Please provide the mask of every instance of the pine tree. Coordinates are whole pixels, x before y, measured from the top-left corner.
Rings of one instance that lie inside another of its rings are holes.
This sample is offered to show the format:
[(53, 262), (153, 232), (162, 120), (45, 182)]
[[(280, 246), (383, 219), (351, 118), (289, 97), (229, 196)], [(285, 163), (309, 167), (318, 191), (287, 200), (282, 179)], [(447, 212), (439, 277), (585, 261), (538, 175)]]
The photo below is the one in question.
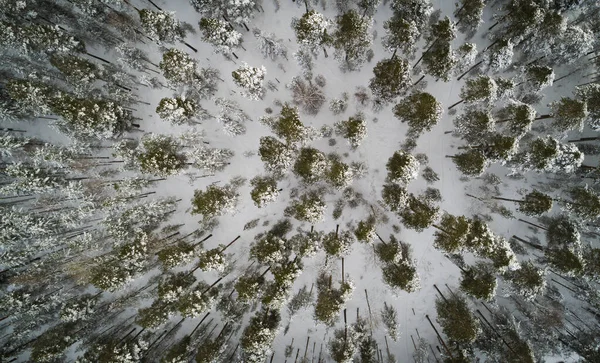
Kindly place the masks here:
[(321, 195), (317, 192), (311, 191), (300, 196), (298, 200), (293, 201), (290, 207), (286, 208), (285, 213), (295, 218), (300, 221), (305, 221), (314, 224), (320, 222), (323, 218), (326, 207), (326, 205)]
[(229, 213), (234, 209), (237, 202), (238, 195), (230, 184), (223, 187), (219, 187), (214, 185), (209, 185), (205, 191), (197, 190), (194, 193), (194, 197), (192, 201), (192, 214), (202, 214), (205, 219), (208, 219)]
[(395, 57), (389, 59), (385, 59), (377, 63), (373, 70), (374, 76), (369, 83), (369, 87), (372, 91), (373, 95), (384, 102), (390, 102), (399, 96), (411, 85), (410, 66), (406, 60)]
[(50, 63), (60, 71), (65, 77), (67, 81), (75, 87), (75, 90), (84, 94), (87, 90), (91, 88), (95, 81), (102, 79), (103, 71), (98, 66), (93, 63), (75, 55), (59, 54), (54, 54), (50, 59)]
[(454, 13), (458, 21), (456, 25), (461, 32), (469, 34), (474, 33), (477, 29), (481, 23), (483, 23), (482, 17), (485, 4), (484, 0), (459, 0), (461, 1), (457, 4), (458, 8)]
[(325, 155), (317, 149), (311, 148), (302, 148), (299, 153), (295, 163), (294, 162), (293, 170), (294, 174), (302, 179), (307, 184), (315, 183), (323, 177), (327, 171), (329, 164)]
[(418, 29), (422, 32), (426, 25), (433, 10), (433, 9), (429, 0), (392, 0), (391, 7), (395, 14), (406, 19), (407, 21), (411, 21), (415, 23)]
[(199, 23), (199, 27), (202, 33), (203, 40), (214, 46), (216, 53), (221, 53), (226, 55), (233, 54), (234, 49), (240, 47), (243, 41), (241, 33), (238, 32), (231, 27), (230, 24), (222, 20), (213, 18), (202, 18)]
[(263, 65), (259, 68), (249, 66), (247, 63), (243, 62), (241, 67), (231, 73), (235, 84), (245, 90), (241, 94), (247, 98), (253, 100), (259, 100), (263, 98), (265, 93), (265, 90), (263, 86), (263, 81), (266, 74), (266, 69)]
[(420, 164), (416, 158), (410, 154), (403, 151), (396, 151), (388, 160), (386, 167), (388, 171), (387, 181), (403, 185), (408, 184), (413, 179), (417, 178)]
[(361, 145), (362, 140), (366, 137), (367, 133), (366, 123), (362, 114), (358, 114), (351, 117), (347, 120), (340, 121), (335, 123), (334, 126), (336, 134), (341, 136), (347, 139), (350, 145), (354, 149)]
[(32, 345), (31, 359), (37, 362), (54, 362), (65, 358), (65, 352), (68, 347), (76, 341), (76, 337), (72, 334), (77, 331), (78, 331), (75, 323), (62, 323), (50, 328), (36, 338)]
[(262, 160), (265, 164), (266, 169), (278, 175), (291, 166), (292, 162), (292, 150), (285, 144), (275, 138), (270, 136), (261, 137), (260, 141), (259, 154)]
[(397, 341), (400, 335), (398, 331), (399, 327), (397, 310), (391, 305), (389, 305), (384, 301), (384, 306), (381, 312), (381, 318), (386, 328), (387, 333), (393, 341)]
[(583, 220), (591, 221), (600, 217), (600, 196), (590, 188), (586, 185), (572, 188), (569, 192), (570, 200), (565, 200), (566, 204), (567, 210), (574, 213)]
[[(521, 213), (531, 216), (538, 216), (551, 210), (553, 205), (552, 198), (545, 194), (535, 190), (527, 194), (526, 194), (524, 199), (516, 202), (519, 204), (518, 209)], [(506, 200), (515, 201), (513, 200), (496, 197), (494, 199)]]
[(317, 53), (317, 49), (329, 43), (330, 37), (328, 33), (328, 29), (330, 26), (330, 21), (321, 14), (313, 10), (307, 12), (299, 19), (294, 18), (292, 21), (292, 27), (294, 30), (298, 43), (310, 50), (315, 54)]
[(507, 122), (506, 127), (510, 134), (511, 135), (518, 137), (523, 135), (530, 131), (532, 124), (536, 117), (536, 111), (532, 106), (518, 101), (510, 101), (501, 111), (502, 116), (504, 119), (496, 122), (501, 123)]
[(287, 49), (283, 43), (283, 40), (276, 37), (275, 33), (268, 33), (261, 30), (257, 28), (253, 28), (253, 35), (257, 38), (258, 42), (257, 47), (262, 53), (264, 58), (269, 58), (273, 61), (275, 61), (281, 56), (287, 60)]
[(243, 350), (245, 360), (249, 362), (262, 362), (269, 352), (270, 346), (275, 337), (281, 318), (278, 310), (272, 309), (259, 311), (256, 315), (250, 319), (250, 322), (243, 331), (241, 339), (241, 346)]
[(367, 53), (372, 44), (372, 38), (370, 33), (372, 22), (372, 18), (363, 18), (354, 10), (350, 10), (336, 18), (336, 28), (332, 35), (332, 39), (331, 43), (336, 50), (335, 57), (342, 62), (342, 68), (352, 71), (357, 69), (366, 61)]
[(336, 232), (331, 232), (325, 235), (322, 242), (323, 248), (327, 254), (332, 256), (341, 257), (347, 254), (350, 250), (351, 246), (354, 241), (354, 237), (352, 233), (348, 231), (345, 231), (340, 233)]
[(387, 34), (383, 37), (382, 42), (386, 50), (393, 53), (392, 58), (395, 58), (396, 52), (399, 50), (405, 54), (410, 55), (414, 53), (415, 49), (415, 45), (420, 35), (420, 31), (415, 23), (406, 19), (398, 14), (394, 14), (390, 19), (384, 22), (383, 26)]
[(440, 42), (442, 41), (434, 43), (436, 44), (428, 51), (424, 54), (422, 59), (423, 63), (424, 72), (432, 76), (438, 80), (440, 79), (446, 82), (449, 81), (451, 73), (457, 62), (452, 51), (451, 46), (449, 42)]
[(595, 83), (590, 85), (580, 86), (576, 88), (576, 93), (577, 97), (585, 101), (587, 105), (589, 120), (589, 124), (591, 128), (595, 130), (600, 130), (600, 84)]
[(334, 330), (333, 336), (327, 343), (329, 352), (334, 362), (339, 363), (348, 363), (353, 362), (353, 358), (357, 351), (360, 337), (351, 326)]
[(203, 120), (209, 117), (208, 112), (200, 106), (198, 102), (192, 99), (181, 97), (177, 97), (173, 98), (162, 98), (157, 106), (156, 111), (160, 118), (175, 125), (191, 124), (189, 125), (199, 124), (198, 119)]
[(185, 166), (186, 158), (180, 151), (181, 147), (178, 142), (170, 136), (151, 134), (143, 137), (141, 145), (144, 148), (138, 152), (137, 158), (142, 172), (155, 174), (163, 177), (177, 173)]
[(293, 107), (287, 104), (284, 104), (278, 117), (274, 119), (267, 119), (262, 122), (268, 123), (275, 135), (284, 140), (289, 145), (301, 144), (307, 140), (309, 136), (309, 131), (300, 120), (298, 109), (297, 107)]
[(462, 251), (467, 248), (467, 244), (468, 242), (472, 224), (470, 220), (464, 216), (456, 216), (446, 213), (442, 217), (438, 225), (432, 225), (437, 229), (434, 234), (435, 238), (434, 247), (440, 249), (448, 253), (457, 253)]
[(361, 242), (371, 243), (374, 238), (376, 234), (375, 227), (375, 220), (372, 216), (366, 220), (362, 220), (358, 222), (357, 226), (354, 232), (356, 239)]
[(496, 126), (496, 122), (490, 110), (473, 106), (471, 107), (467, 107), (463, 114), (460, 115), (454, 119), (454, 132), (466, 141), (472, 143), (480, 142), (488, 138), (494, 131)]
[(527, 300), (531, 300), (544, 291), (546, 286), (545, 274), (545, 270), (536, 267), (531, 261), (528, 261), (520, 264), (520, 268), (504, 272), (503, 277), (510, 282), (509, 288), (511, 292), (514, 292)]
[(200, 281), (194, 288), (187, 291), (179, 298), (176, 304), (177, 305), (177, 309), (182, 316), (186, 317), (195, 318), (200, 316), (213, 308), (216, 302), (216, 299), (218, 295), (218, 288), (211, 288), (207, 283)]
[(253, 17), (257, 7), (258, 2), (254, 0), (235, 1), (229, 0), (190, 0), (190, 2), (195, 9), (204, 16), (210, 16), (215, 18), (224, 17), (229, 21), (229, 20), (238, 25), (245, 25), (247, 30), (246, 24), (250, 22)]
[(540, 172), (549, 172), (572, 173), (582, 164), (584, 156), (577, 148), (574, 144), (563, 144), (550, 136), (545, 137), (539, 137), (530, 142), (525, 150), (517, 155), (514, 159), (519, 162), (518, 167), (524, 170), (534, 170)]
[(462, 172), (465, 176), (471, 176), (475, 177), (481, 175), (485, 170), (489, 162), (486, 158), (482, 152), (477, 149), (471, 149), (451, 157), (458, 170)]
[(407, 122), (410, 134), (420, 134), (426, 131), (431, 131), (432, 127), (436, 125), (441, 118), (443, 111), (441, 104), (431, 94), (424, 92), (416, 92), (401, 100), (393, 109), (394, 115), (403, 122)]
[(479, 263), (464, 270), (462, 270), (462, 279), (460, 283), (461, 289), (466, 293), (478, 299), (489, 301), (495, 298), (497, 283), (493, 268), (489, 265), (484, 263)]
[(540, 65), (534, 65), (529, 66), (524, 69), (523, 74), (524, 79), (522, 83), (524, 83), (527, 90), (534, 92), (538, 92), (547, 87), (552, 86), (555, 76), (553, 69), (551, 67)]
[(410, 245), (397, 240), (392, 236), (390, 236), (390, 241), (375, 245), (375, 252), (379, 258), (383, 263), (382, 269), (383, 281), (393, 289), (398, 289), (410, 292), (416, 291), (420, 286), (419, 279), (414, 261), (412, 259), (412, 255)]
[(544, 119), (551, 118), (553, 119), (552, 126), (557, 132), (566, 132), (572, 130), (582, 131), (583, 129), (585, 119), (588, 118), (587, 103), (579, 100), (564, 97), (557, 101), (553, 102), (549, 106), (551, 110), (550, 114), (540, 116), (536, 119)]
[(325, 179), (328, 183), (334, 187), (339, 190), (343, 190), (352, 184), (353, 180), (354, 174), (349, 165), (344, 163), (337, 157), (332, 157), (330, 154), (329, 159), (329, 167), (325, 174)]
[(495, 42), (493, 46), (486, 48), (487, 51), (483, 54), (482, 64), (483, 71), (487, 73), (489, 72), (496, 73), (505, 70), (512, 63), (512, 59), (514, 54), (514, 44), (509, 40), (502, 39)]
[(406, 189), (397, 184), (393, 183), (388, 183), (383, 186), (382, 195), (383, 200), (388, 207), (392, 212), (396, 212), (401, 211), (405, 207), (408, 200), (408, 193)]
[(280, 190), (277, 187), (277, 182), (275, 178), (267, 176), (263, 177), (257, 176), (251, 180), (251, 184), (253, 188), (251, 192), (251, 197), (257, 207), (261, 208), (267, 204), (276, 200)]
[(86, 137), (102, 139), (106, 139), (115, 137), (130, 129), (133, 124), (133, 117), (130, 112), (126, 110), (120, 105), (114, 102), (101, 100), (76, 98), (67, 94), (63, 94), (50, 101), (52, 110), (57, 114), (61, 116), (67, 131), (79, 137)]
[(354, 287), (353, 283), (347, 280), (341, 282), (339, 288), (335, 288), (330, 285), (331, 277), (323, 273), (318, 276), (316, 283), (317, 291), (317, 298), (315, 306), (314, 315), (316, 320), (325, 324), (328, 326), (334, 326), (342, 309), (353, 293)]
[(443, 332), (447, 335), (450, 340), (462, 344), (468, 344), (474, 342), (477, 337), (481, 332), (481, 327), (475, 317), (470, 310), (465, 299), (459, 295), (453, 294), (449, 298), (436, 298), (436, 308), (438, 315), (438, 320), (442, 328)]
[(186, 28), (175, 18), (174, 13), (170, 13), (162, 11), (155, 11), (146, 9), (142, 9), (137, 13), (139, 13), (141, 24), (147, 36), (158, 42), (171, 43), (178, 41), (183, 41), (186, 35)]
[(491, 77), (485, 76), (478, 76), (475, 78), (468, 79), (465, 84), (461, 89), (460, 94), (461, 100), (448, 108), (450, 109), (463, 102), (471, 103), (480, 102), (492, 103), (498, 98), (498, 85)]
[(431, 200), (423, 196), (416, 197), (413, 194), (409, 194), (406, 207), (398, 213), (401, 218), (404, 225), (419, 232), (427, 228), (437, 219), (439, 211), (439, 207), (435, 206)]

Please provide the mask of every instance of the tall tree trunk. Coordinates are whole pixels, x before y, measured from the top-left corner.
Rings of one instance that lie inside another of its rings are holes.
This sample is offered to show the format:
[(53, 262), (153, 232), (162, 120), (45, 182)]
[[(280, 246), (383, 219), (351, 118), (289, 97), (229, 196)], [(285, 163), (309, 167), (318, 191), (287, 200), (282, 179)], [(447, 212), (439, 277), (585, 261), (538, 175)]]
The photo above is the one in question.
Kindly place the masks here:
[(463, 99), (459, 101), (448, 107), (448, 111), (449, 110), (462, 103), (466, 101)]
[(453, 358), (452, 352), (450, 350), (447, 346), (445, 342), (442, 338), (438, 331), (432, 322), (429, 316), (430, 315), (426, 315), (426, 319), (427, 319), (434, 330), (438, 338), (442, 344), (446, 351), (448, 355), (452, 358)]
[(222, 248), (219, 252), (222, 253), (229, 247), (240, 238), (241, 238), (241, 236), (237, 236), (236, 238), (227, 245)]
[(526, 201), (523, 200), (518, 200), (505, 198), (499, 197), (490, 197), (493, 199), (507, 201), (518, 203), (522, 203)]
[(547, 231), (548, 229), (545, 227), (535, 224), (531, 222), (529, 222), (519, 218), (518, 221), (522, 222), (529, 225), (533, 226), (537, 228), (542, 229)]
[(426, 54), (431, 50), (433, 46), (437, 43), (438, 39), (435, 39), (429, 47), (423, 52), (421, 56), (413, 66), (414, 69), (419, 63), (420, 63), (424, 56)]
[(481, 64), (482, 62), (483, 64), (483, 60), (480, 61), (471, 67), (465, 72), (458, 77), (457, 80), (459, 81), (466, 75)]
[(415, 86), (419, 84), (425, 77), (425, 75), (422, 75), (417, 82), (412, 85)]

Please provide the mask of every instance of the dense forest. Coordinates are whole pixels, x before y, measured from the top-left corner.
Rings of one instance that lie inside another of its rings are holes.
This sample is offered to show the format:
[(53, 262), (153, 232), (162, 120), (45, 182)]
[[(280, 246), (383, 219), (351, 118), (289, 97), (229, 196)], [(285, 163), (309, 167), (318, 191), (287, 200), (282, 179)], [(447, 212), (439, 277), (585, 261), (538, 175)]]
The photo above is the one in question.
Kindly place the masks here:
[(455, 363), (600, 362), (600, 2), (591, 0), (61, 0), (0, 0), (0, 310), (0, 362), (134, 362)]

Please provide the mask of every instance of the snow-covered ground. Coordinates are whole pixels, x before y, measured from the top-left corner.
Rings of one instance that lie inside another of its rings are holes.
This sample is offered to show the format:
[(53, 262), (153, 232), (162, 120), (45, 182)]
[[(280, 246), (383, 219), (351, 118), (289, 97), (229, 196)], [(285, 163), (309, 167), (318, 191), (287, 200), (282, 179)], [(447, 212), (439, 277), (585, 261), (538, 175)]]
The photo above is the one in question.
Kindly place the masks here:
[[(186, 40), (199, 50), (196, 54), (182, 44), (175, 45), (197, 60), (200, 66), (217, 67), (223, 80), (215, 97), (233, 98), (254, 121), (245, 124), (248, 133), (234, 137), (227, 136), (216, 119), (205, 120), (199, 128), (206, 132), (206, 140), (213, 146), (232, 149), (236, 154), (224, 172), (192, 181), (184, 175), (170, 177), (156, 188), (159, 194), (184, 199), (172, 221), (183, 224), (189, 232), (196, 228), (198, 218), (189, 214), (194, 190), (203, 189), (212, 183), (225, 184), (233, 177), (240, 176), (248, 180), (266, 172), (257, 152), (259, 137), (273, 134), (258, 121), (268, 106), (278, 113), (276, 101), (291, 102), (291, 91), (284, 86), (302, 72), (291, 55), (299, 49), (290, 25), (293, 17), (300, 18), (305, 11), (302, 2), (281, 1), (281, 6), (277, 12), (272, 1), (265, 0), (262, 6), (265, 12), (257, 13), (249, 27), (276, 34), (287, 47), (289, 61), (279, 58), (276, 62), (262, 57), (253, 34), (238, 26), (237, 30), (242, 33), (246, 50), (236, 50), (239, 60), (227, 60), (196, 34), (189, 35)], [(368, 291), (370, 306), (377, 328), (373, 335), (383, 350), (385, 331), (378, 315), (385, 301), (398, 309), (401, 337), (395, 342), (388, 338), (391, 351), (401, 363), (412, 361), (413, 346), (410, 335), (416, 339), (418, 334), (433, 344), (437, 339), (425, 316), (435, 317), (435, 284), (441, 289), (456, 288), (460, 275), (458, 268), (438, 250), (432, 247), (434, 229), (430, 228), (420, 233), (404, 228), (396, 235), (391, 225), (402, 225), (394, 213), (387, 213), (389, 222), (377, 222), (377, 233), (385, 239), (392, 234), (411, 245), (422, 288), (412, 293), (391, 291), (382, 281), (381, 272), (371, 246), (356, 241), (345, 261), (345, 273), (356, 285), (352, 299), (347, 304), (348, 315), (353, 318), (357, 308), (363, 317), (369, 314), (364, 290)], [(362, 111), (367, 121), (368, 136), (356, 150), (352, 150), (345, 139), (338, 137), (336, 145), (330, 147), (326, 138), (316, 140), (310, 145), (326, 153), (334, 152), (343, 155), (344, 162), (361, 161), (367, 163), (368, 171), (364, 177), (353, 182), (352, 187), (363, 195), (368, 204), (377, 206), (386, 174), (385, 163), (406, 138), (407, 125), (400, 122), (392, 114), (392, 104), (377, 112), (359, 105), (353, 96), (357, 86), (366, 86), (373, 75), (372, 68), (378, 61), (392, 56), (381, 46), (381, 37), (385, 34), (382, 24), (392, 15), (389, 6), (380, 5), (374, 19), (373, 32), (376, 36), (372, 47), (375, 57), (358, 71), (343, 73), (333, 55), (326, 58), (321, 54), (315, 62), (314, 75), (324, 75), (327, 81), (324, 89), (328, 100), (316, 116), (301, 113), (301, 122), (318, 129)], [(452, 117), (447, 111), (447, 107), (460, 99), (459, 91), (463, 83), (454, 77), (448, 82), (436, 81), (428, 75), (422, 82), (426, 91), (434, 95), (443, 105), (444, 114), (440, 122), (430, 131), (420, 136), (413, 154), (424, 153), (429, 159), (429, 164), (441, 179), (432, 186), (439, 189), (443, 198), (440, 209), (455, 215), (473, 215), (483, 211), (480, 205), (465, 196), (465, 184), (451, 160), (444, 155), (453, 155), (461, 141), (444, 132), (453, 129)], [(276, 202), (259, 209), (251, 202), (249, 182), (239, 190), (240, 198), (235, 214), (221, 217), (219, 225), (212, 232), (213, 236), (204, 246), (210, 249), (242, 235), (230, 252), (238, 263), (235, 274), (242, 274), (248, 263), (248, 249), (255, 235), (270, 228), (261, 226), (266, 220), (273, 224), (283, 217), (283, 211), (291, 201), (289, 191), (299, 186), (298, 179), (290, 172), (279, 185), (283, 190)], [(294, 339), (295, 348), (303, 352), (306, 339), (310, 335), (309, 356), (316, 341), (315, 357), (331, 336), (332, 330), (314, 322), (312, 308), (307, 308), (294, 317), (286, 335), (281, 328), (274, 342), (275, 362), (283, 362), (285, 347)], [(263, 100), (253, 101), (239, 96), (240, 89), (234, 84), (230, 75), (243, 61), (256, 68), (264, 64), (267, 71), (265, 82), (274, 81), (278, 88), (277, 92), (268, 90)], [(179, 135), (190, 127), (176, 127), (159, 119), (154, 110), (161, 98), (172, 96), (170, 89), (154, 90), (140, 88), (140, 98), (152, 105), (138, 109), (137, 116), (143, 118), (142, 129), (146, 132)], [(341, 218), (337, 221), (332, 218), (333, 203), (342, 196), (338, 194), (325, 196), (328, 206), (324, 221), (314, 226), (316, 230), (333, 231), (338, 223), (342, 229), (368, 217), (371, 212), (366, 204), (355, 209), (345, 208)], [(336, 278), (341, 279), (341, 260), (325, 262), (325, 252), (320, 252), (315, 258), (304, 259), (305, 269), (295, 283), (293, 291), (314, 282), (319, 271), (326, 269)], [(157, 2), (164, 10), (175, 11), (177, 19), (196, 25), (200, 18), (187, 1)], [(496, 233), (509, 237), (524, 229), (523, 224), (497, 216), (490, 225)], [(335, 116), (327, 107), (330, 99), (339, 98), (342, 92), (350, 93), (349, 107), (345, 113)], [(452, 16), (454, 5), (453, 1), (438, 0), (432, 2), (434, 9), (441, 11), (441, 16)], [(420, 177), (410, 183), (408, 190), (414, 193), (423, 192), (427, 183)], [(480, 50), (489, 44), (481, 31), (472, 40)], [(512, 195), (525, 182), (518, 181), (502, 190), (502, 195)], [(325, 9), (315, 8), (329, 18), (335, 18), (337, 11), (332, 3)], [(152, 61), (158, 63), (162, 56), (156, 46), (152, 45), (145, 49), (153, 56)], [(214, 282), (217, 274), (196, 272), (198, 279)], [(212, 99), (201, 104), (214, 115), (219, 111)], [(261, 218), (258, 227), (244, 231), (243, 226), (255, 218)], [(185, 321), (182, 333), (192, 330), (197, 321)], [(452, 46), (457, 47), (465, 41), (463, 33), (458, 35)], [(560, 96), (552, 92), (543, 100), (542, 105)], [(504, 175), (507, 170), (496, 165), (491, 171)], [(492, 9), (485, 7), (484, 19), (490, 19)], [(152, 8), (146, 1), (138, 1), (139, 7)], [(288, 323), (286, 313), (282, 313), (282, 327)], [(546, 106), (540, 106), (537, 113), (544, 114)], [(485, 22), (479, 29), (485, 29), (489, 22)], [(344, 323), (341, 315), (337, 327)], [(414, 75), (413, 83), (421, 76)], [(417, 50), (417, 58), (423, 50)]]
[[(345, 207), (341, 217), (335, 221), (332, 215), (335, 202), (343, 197), (341, 192), (326, 194), (327, 209), (324, 220), (313, 227), (326, 233), (337, 229), (346, 230), (369, 217), (374, 209), (386, 216), (377, 221), (376, 232), (386, 240), (390, 234), (411, 245), (421, 286), (417, 292), (393, 291), (382, 282), (381, 268), (370, 245), (356, 241), (344, 261), (346, 277), (355, 283), (353, 297), (346, 305), (350, 323), (358, 310), (366, 318), (371, 310), (376, 329), (372, 332), (381, 349), (385, 352), (385, 330), (379, 316), (384, 302), (395, 307), (399, 313), (400, 337), (396, 342), (388, 338), (389, 348), (399, 362), (411, 362), (414, 349), (411, 339), (420, 335), (435, 346), (437, 339), (425, 316), (435, 317), (436, 284), (444, 293), (448, 288), (457, 289), (461, 271), (443, 253), (433, 247), (433, 227), (420, 232), (404, 228), (395, 213), (386, 212), (381, 200), (381, 189), (385, 183), (387, 161), (406, 139), (407, 125), (395, 118), (392, 112), (393, 102), (376, 113), (371, 106), (362, 107), (353, 95), (357, 87), (368, 85), (375, 63), (392, 55), (382, 47), (383, 24), (392, 14), (388, 5), (380, 5), (374, 17), (373, 59), (358, 71), (342, 73), (331, 49), (328, 59), (320, 53), (312, 74), (326, 77), (324, 89), (327, 100), (317, 115), (300, 112), (301, 122), (318, 130), (362, 111), (367, 123), (367, 136), (358, 148), (352, 149), (344, 138), (333, 136), (338, 141), (332, 147), (326, 138), (316, 139), (309, 144), (327, 154), (335, 152), (347, 163), (355, 161), (365, 162), (368, 170), (364, 176), (353, 181), (352, 188), (361, 194), (366, 202), (355, 208)], [(247, 133), (233, 137), (223, 132), (223, 126), (213, 117), (198, 125), (210, 147), (228, 148), (236, 152), (229, 166), (214, 175), (191, 178), (183, 172), (158, 183), (156, 196), (172, 196), (183, 200), (169, 222), (184, 225), (182, 234), (191, 232), (198, 227), (198, 216), (190, 214), (194, 190), (203, 190), (211, 184), (224, 185), (239, 175), (247, 181), (238, 191), (240, 197), (234, 214), (219, 217), (220, 224), (211, 231), (213, 237), (204, 244), (205, 250), (228, 243), (239, 235), (240, 239), (227, 251), (237, 263), (229, 278), (239, 276), (250, 264), (249, 249), (255, 235), (268, 229), (284, 216), (284, 210), (294, 198), (289, 195), (294, 188), (305, 189), (290, 170), (278, 186), (283, 189), (276, 201), (258, 209), (250, 198), (250, 178), (267, 174), (257, 152), (260, 137), (273, 134), (269, 128), (259, 122), (269, 106), (278, 115), (277, 102), (291, 102), (292, 94), (285, 86), (302, 73), (292, 54), (300, 48), (290, 25), (293, 18), (300, 18), (305, 11), (303, 1), (280, 0), (281, 6), (277, 11), (273, 0), (263, 0), (264, 12), (257, 12), (249, 27), (276, 34), (287, 45), (287, 59), (265, 59), (257, 48), (257, 39), (240, 25), (235, 28), (243, 34), (245, 50), (236, 49), (239, 59), (228, 60), (201, 39), (197, 26), (200, 16), (187, 1), (159, 1), (155, 4), (168, 11), (174, 11), (177, 18), (193, 25), (198, 33), (188, 35), (186, 41), (198, 50), (198, 53), (179, 43), (173, 45), (193, 57), (200, 66), (217, 68), (223, 81), (218, 84), (218, 92), (209, 100), (204, 100), (201, 105), (215, 116), (220, 111), (214, 100), (220, 97), (236, 100), (253, 121), (245, 123)], [(465, 80), (457, 81), (454, 75), (448, 83), (427, 77), (417, 86), (432, 94), (443, 105), (444, 115), (437, 125), (420, 136), (412, 155), (427, 154), (428, 164), (439, 176), (440, 180), (430, 185), (420, 176), (409, 184), (408, 191), (417, 195), (430, 186), (440, 190), (443, 199), (439, 210), (456, 215), (470, 216), (488, 212), (480, 202), (465, 196), (465, 192), (481, 194), (478, 180), (464, 180), (449, 157), (464, 142), (445, 132), (453, 129), (453, 117), (446, 108), (460, 99), (459, 92)], [(283, 333), (289, 319), (286, 309), (282, 309), (282, 325), (273, 344), (274, 362), (285, 362), (284, 351), (293, 338), (295, 353), (299, 347), (301, 356), (309, 336), (308, 357), (316, 357), (332, 335), (333, 329), (314, 322), (314, 308), (308, 307), (293, 317), (288, 331)], [(135, 113), (144, 132), (179, 136), (191, 126), (175, 126), (159, 118), (155, 110), (161, 98), (174, 96), (169, 88), (155, 89), (140, 87), (137, 93), (140, 99), (151, 105), (139, 104)], [(268, 90), (263, 100), (253, 101), (240, 96), (240, 89), (230, 76), (243, 62), (255, 67), (265, 66), (266, 72), (265, 83), (272, 80), (278, 89)], [(293, 292), (314, 283), (319, 272), (327, 269), (336, 279), (341, 280), (341, 260), (327, 260), (322, 250), (314, 257), (304, 259), (304, 270), (294, 283)], [(494, 232), (505, 237), (530, 234), (525, 225), (514, 219), (506, 219), (496, 214), (490, 224)], [(539, 176), (532, 173), (522, 180), (505, 179), (500, 193), (507, 198), (518, 197), (518, 190), (534, 183)], [(572, 85), (566, 82), (550, 90), (536, 108), (539, 114), (547, 113), (546, 104), (571, 91)], [(328, 108), (329, 100), (340, 97), (344, 91), (350, 94), (349, 107), (342, 115), (334, 115)], [(452, 18), (454, 1), (432, 0), (433, 8)], [(137, 45), (151, 55), (152, 62), (158, 64), (163, 56), (160, 48), (153, 44)], [(195, 271), (196, 278), (210, 283), (218, 278), (218, 273)], [(472, 40), (481, 50), (490, 43), (481, 30)], [(328, 4), (326, 9), (315, 7), (329, 19), (338, 15), (334, 4)], [(186, 320), (179, 334), (191, 332), (200, 318)], [(509, 170), (494, 164), (489, 171), (504, 176)], [(136, 0), (131, 3), (140, 8), (154, 8), (146, 0)], [(454, 48), (465, 42), (464, 35), (459, 33), (452, 43)], [(261, 220), (255, 228), (243, 230), (245, 224), (257, 218)], [(296, 227), (310, 229), (311, 225), (291, 219)], [(492, 10), (486, 7), (483, 19), (490, 19)], [(416, 56), (421, 56), (423, 43), (421, 39)], [(115, 59), (117, 54), (110, 51), (105, 57)], [(561, 75), (568, 71), (558, 68), (554, 73)], [(394, 232), (393, 225), (402, 226), (399, 233)], [(344, 326), (341, 315), (336, 327)], [(175, 269), (182, 272), (193, 265)], [(499, 297), (497, 301), (501, 305), (506, 298)], [(479, 29), (487, 29), (488, 20)], [(141, 282), (132, 282), (132, 290)], [(414, 83), (421, 75), (413, 75)], [(514, 206), (506, 203), (506, 207), (514, 210)]]

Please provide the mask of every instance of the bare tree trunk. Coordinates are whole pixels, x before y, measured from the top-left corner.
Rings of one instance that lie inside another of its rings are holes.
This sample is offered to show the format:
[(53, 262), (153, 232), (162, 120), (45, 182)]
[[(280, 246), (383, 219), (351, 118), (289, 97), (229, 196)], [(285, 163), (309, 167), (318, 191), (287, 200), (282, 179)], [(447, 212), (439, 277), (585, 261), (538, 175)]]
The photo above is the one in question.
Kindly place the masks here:
[(456, 79), (459, 81), (465, 76), (482, 63), (483, 63), (483, 60), (482, 60), (475, 64), (462, 74)]
[(426, 319), (427, 319), (434, 330), (438, 338), (442, 344), (446, 351), (448, 355), (452, 358), (453, 358), (453, 356), (450, 350), (447, 346), (445, 342), (442, 338), (438, 331), (430, 319), (428, 315), (426, 315)]
[(465, 99), (461, 100), (448, 107), (449, 110), (462, 103), (466, 101), (464, 100)]

